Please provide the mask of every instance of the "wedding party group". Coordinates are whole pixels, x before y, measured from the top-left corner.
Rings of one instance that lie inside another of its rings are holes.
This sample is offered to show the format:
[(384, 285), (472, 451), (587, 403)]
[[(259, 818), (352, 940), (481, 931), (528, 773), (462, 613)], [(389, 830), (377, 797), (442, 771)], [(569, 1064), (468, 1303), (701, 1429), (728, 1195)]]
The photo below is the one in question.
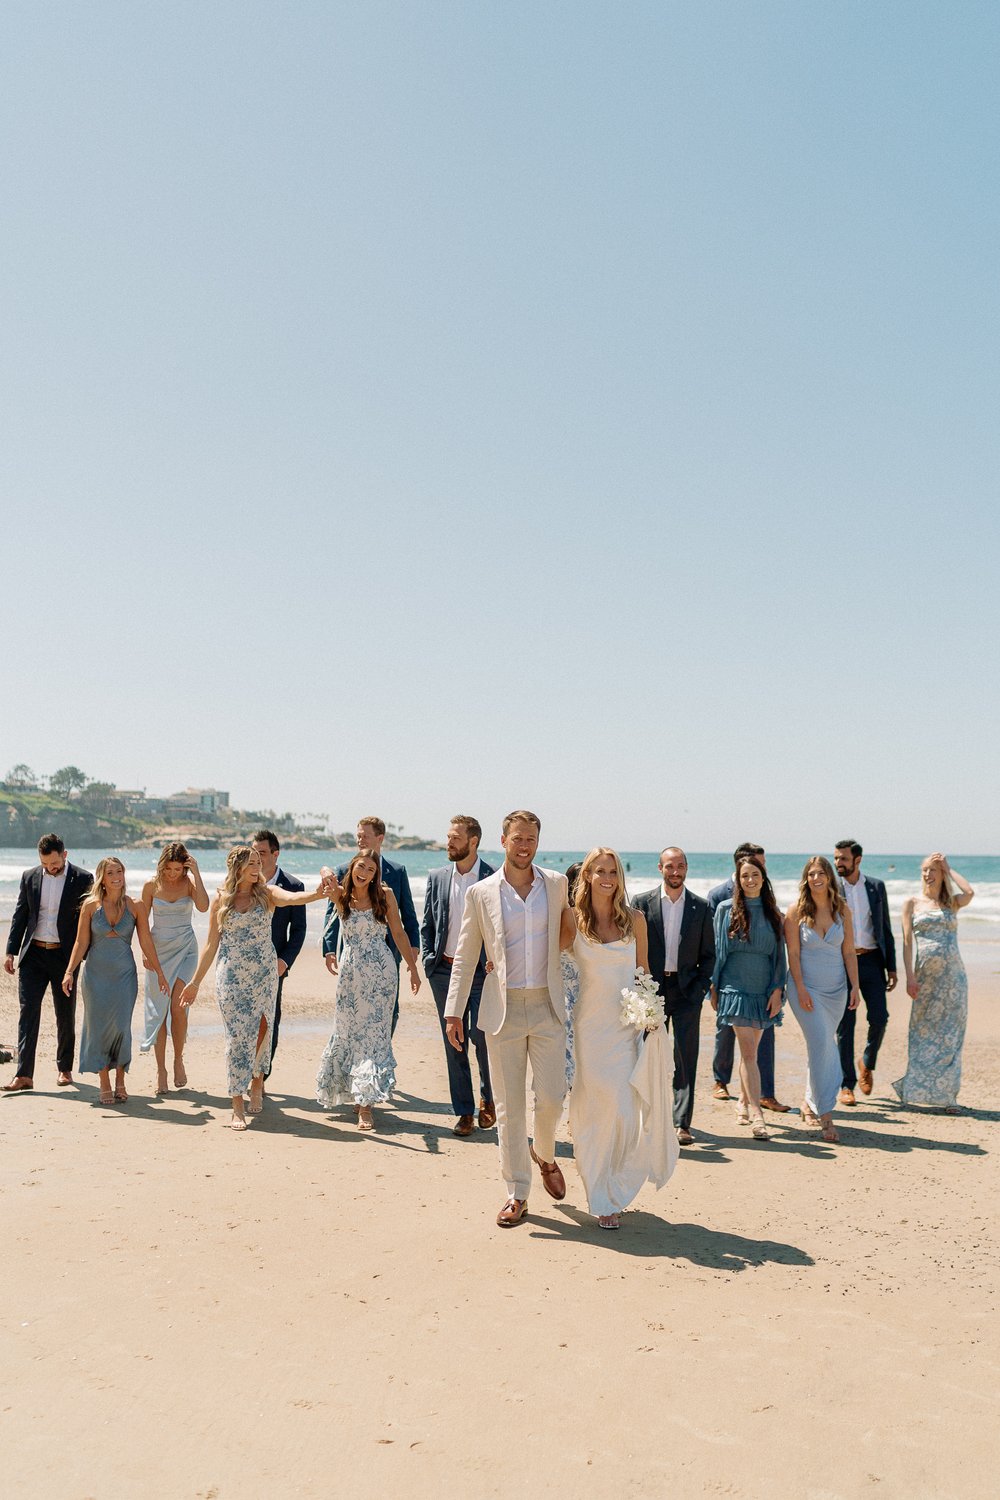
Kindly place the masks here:
[[(833, 1111), (871, 1093), (898, 970), (885, 884), (861, 874), (862, 846), (851, 839), (805, 861), (794, 902), (780, 912), (761, 845), (744, 842), (734, 851), (732, 876), (704, 898), (689, 890), (684, 850), (668, 845), (659, 856), (660, 885), (629, 900), (621, 858), (601, 845), (563, 874), (536, 864), (542, 823), (533, 811), (517, 808), (502, 821), (500, 869), (479, 856), (483, 828), (471, 815), (454, 816), (447, 831), (447, 864), (428, 875), (422, 920), (418, 922), (406, 870), (381, 853), (387, 825), (374, 815), (359, 820), (355, 855), (308, 890), (279, 866), (280, 840), (267, 828), (228, 853), (225, 880), (210, 898), (196, 861), (182, 843), (167, 843), (138, 899), (128, 894), (123, 861), (108, 855), (91, 874), (72, 863), (56, 833), (38, 841), (39, 865), (24, 872), (7, 940), (6, 971), (19, 977), (18, 1069), (5, 1094), (32, 1091), (42, 1002), (50, 990), (56, 1015), (58, 1086), (74, 1082), (76, 980), (81, 976), (80, 1072), (98, 1074), (101, 1105), (125, 1105), (138, 981), (135, 941), (146, 971), (141, 1050), (155, 1053), (158, 1095), (168, 1092), (168, 1042), (175, 1090), (187, 1087), (184, 1053), (189, 1012), (212, 965), (223, 1026), (232, 1129), (243, 1130), (262, 1109), (278, 1043), (283, 982), (306, 940), (305, 905), (327, 901), (322, 943), (326, 967), (337, 978), (333, 1031), (320, 1059), (315, 1096), (326, 1109), (348, 1106), (360, 1131), (376, 1130), (374, 1108), (393, 1099), (400, 967), (415, 995), (426, 976), (439, 1016), (456, 1137), (496, 1128), (505, 1198), (495, 1222), (506, 1229), (525, 1220), (534, 1167), (552, 1199), (567, 1194), (555, 1143), (568, 1092), (572, 1149), (590, 1210), (601, 1229), (614, 1230), (644, 1184), (664, 1187), (692, 1133), (702, 1007), (707, 997), (716, 1016), (712, 1094), (727, 1100), (738, 1052), (737, 1122), (763, 1143), (772, 1137), (763, 1113), (789, 1114), (775, 1092), (774, 1032), (788, 1007), (803, 1032), (808, 1068), (800, 1119), (834, 1145), (839, 1139)], [(921, 886), (902, 909), (903, 965), (911, 1008), (907, 1070), (893, 1085), (900, 1102), (957, 1112), (968, 989), (957, 942), (957, 913), (975, 894), (942, 853), (933, 853), (921, 865)], [(863, 1001), (868, 1024), (864, 1048), (855, 1056), (856, 1018)], [(209, 913), (208, 937), (200, 951), (192, 921), (194, 912)]]

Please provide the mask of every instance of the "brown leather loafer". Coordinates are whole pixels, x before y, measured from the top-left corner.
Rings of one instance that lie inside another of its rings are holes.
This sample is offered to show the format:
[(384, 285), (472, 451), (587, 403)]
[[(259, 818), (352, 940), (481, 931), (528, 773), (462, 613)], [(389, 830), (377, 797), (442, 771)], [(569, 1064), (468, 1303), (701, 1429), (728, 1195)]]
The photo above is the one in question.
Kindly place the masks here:
[(731, 1097), (726, 1085), (720, 1082), (716, 1082), (712, 1090), (712, 1097), (718, 1100), (727, 1100)]
[(478, 1124), (481, 1129), (489, 1129), (495, 1127), (497, 1118), (495, 1103), (491, 1100), (488, 1104), (485, 1100), (480, 1099), (479, 1107)]
[(790, 1106), (781, 1103), (774, 1097), (762, 1097), (760, 1101), (761, 1107), (772, 1112), (783, 1113), (790, 1112)]
[(688, 1146), (694, 1143), (694, 1137), (690, 1130), (682, 1127), (677, 1132), (677, 1138), (679, 1146)]
[(513, 1227), (519, 1223), (525, 1218), (528, 1208), (528, 1200), (518, 1200), (512, 1197), (508, 1199), (498, 1214), (496, 1222), (501, 1227)]
[(562, 1200), (566, 1194), (566, 1184), (561, 1170), (555, 1162), (547, 1163), (541, 1160), (536, 1153), (533, 1147), (529, 1147), (532, 1159), (539, 1168), (545, 1190), (554, 1200)]
[(14, 1093), (24, 1091), (28, 1091), (33, 1089), (33, 1079), (24, 1076), (18, 1075), (9, 1083), (2, 1086), (2, 1091)]
[(847, 1087), (842, 1087), (838, 1094), (838, 1102), (843, 1106), (852, 1107), (856, 1105), (856, 1099), (853, 1090)]
[(472, 1134), (474, 1127), (474, 1117), (471, 1115), (461, 1115), (453, 1128), (453, 1135), (460, 1137), (466, 1137)]
[(859, 1058), (857, 1061), (858, 1075), (858, 1085), (862, 1094), (867, 1096), (871, 1094), (873, 1089), (873, 1075), (872, 1070), (865, 1065), (863, 1059)]
[(63, 1087), (71, 1086), (73, 1082), (72, 1072), (63, 1071), (58, 1073), (57, 1082), (57, 1087)]

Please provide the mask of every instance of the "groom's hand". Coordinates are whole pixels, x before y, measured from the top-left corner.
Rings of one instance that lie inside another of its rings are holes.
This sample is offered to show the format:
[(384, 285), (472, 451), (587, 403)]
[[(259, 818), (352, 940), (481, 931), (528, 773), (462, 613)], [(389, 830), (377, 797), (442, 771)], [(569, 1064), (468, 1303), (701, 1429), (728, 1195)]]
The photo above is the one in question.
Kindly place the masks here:
[(463, 1020), (459, 1017), (448, 1017), (446, 1021), (446, 1033), (448, 1041), (457, 1051), (462, 1049), (464, 1038)]

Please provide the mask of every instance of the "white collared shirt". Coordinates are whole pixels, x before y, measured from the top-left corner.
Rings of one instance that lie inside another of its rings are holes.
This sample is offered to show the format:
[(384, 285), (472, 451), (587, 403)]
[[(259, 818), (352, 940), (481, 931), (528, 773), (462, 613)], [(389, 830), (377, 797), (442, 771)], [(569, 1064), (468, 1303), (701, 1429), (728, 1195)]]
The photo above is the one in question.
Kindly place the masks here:
[(873, 949), (878, 946), (875, 935), (870, 903), (863, 876), (859, 876), (858, 882), (843, 881), (843, 890), (852, 918), (855, 947)]
[(685, 890), (683, 886), (676, 900), (672, 899), (665, 890), (661, 890), (661, 909), (664, 931), (665, 952), (664, 969), (666, 973), (676, 973), (679, 965), (678, 958), (681, 925), (685, 900)]
[(478, 856), (470, 868), (465, 874), (459, 872), (456, 865), (452, 868), (449, 897), (448, 927), (445, 948), (445, 956), (453, 959), (457, 949), (458, 939), (461, 928), (467, 890), (479, 880), (480, 862)]
[(53, 876), (43, 869), (38, 920), (33, 936), (36, 941), (54, 943), (59, 941), (57, 918), (66, 882), (67, 868), (65, 865), (62, 872), (59, 876)]
[(504, 877), (500, 878), (500, 893), (504, 932), (508, 989), (538, 989), (548, 987), (548, 901), (543, 878), (533, 866), (533, 883), (524, 901)]

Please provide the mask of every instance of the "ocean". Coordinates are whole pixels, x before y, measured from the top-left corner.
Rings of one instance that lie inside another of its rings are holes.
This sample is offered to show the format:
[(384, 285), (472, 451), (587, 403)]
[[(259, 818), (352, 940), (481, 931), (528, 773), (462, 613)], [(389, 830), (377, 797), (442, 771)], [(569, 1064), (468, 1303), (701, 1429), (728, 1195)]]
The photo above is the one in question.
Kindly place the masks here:
[[(1000, 940), (1000, 856), (949, 856), (950, 861), (975, 888), (975, 900), (961, 915), (961, 926), (975, 942)], [(865, 854), (862, 868), (866, 874), (885, 880), (896, 936), (900, 933), (900, 910), (906, 897), (919, 892), (921, 855)], [(91, 870), (104, 855), (114, 853), (125, 862), (128, 893), (139, 897), (143, 883), (152, 876), (156, 864), (151, 850), (84, 849), (70, 851), (74, 862)], [(22, 871), (38, 862), (34, 849), (1, 849), (0, 854), (0, 923), (6, 925), (12, 915)], [(702, 896), (732, 872), (731, 853), (689, 853), (688, 887)], [(407, 868), (418, 916), (421, 912), (428, 871), (448, 862), (441, 851), (389, 851), (389, 857)], [(768, 852), (768, 870), (782, 909), (792, 901), (807, 855)], [(337, 866), (350, 857), (348, 851), (289, 850), (282, 862), (285, 869), (310, 884), (324, 864)], [(658, 882), (658, 851), (620, 851), (631, 895), (649, 889)], [(225, 875), (225, 851), (195, 851), (208, 891), (212, 894)], [(586, 850), (541, 851), (536, 863), (559, 871), (584, 857)], [(318, 938), (322, 925), (322, 902), (307, 907), (309, 934)], [(502, 861), (502, 853), (484, 850), (483, 857), (496, 866)], [(195, 928), (203, 927), (207, 919), (201, 918)]]

